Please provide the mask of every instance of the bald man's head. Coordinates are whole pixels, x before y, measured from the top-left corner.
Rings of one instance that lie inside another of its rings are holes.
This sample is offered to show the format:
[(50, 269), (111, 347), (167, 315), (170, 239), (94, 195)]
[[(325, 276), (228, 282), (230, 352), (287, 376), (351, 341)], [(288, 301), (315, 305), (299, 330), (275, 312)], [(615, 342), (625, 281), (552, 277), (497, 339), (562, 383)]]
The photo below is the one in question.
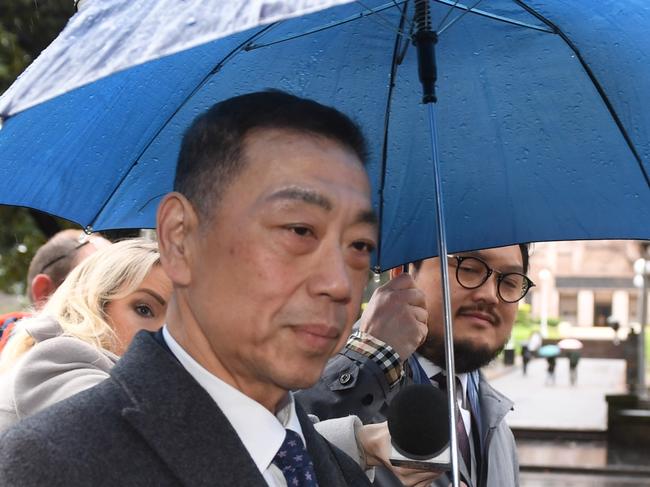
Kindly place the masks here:
[(67, 229), (57, 233), (38, 249), (29, 266), (27, 278), (27, 294), (30, 300), (36, 307), (40, 307), (59, 286), (72, 269), (87, 257), (103, 246), (110, 245), (109, 241), (98, 235), (87, 236), (82, 230)]

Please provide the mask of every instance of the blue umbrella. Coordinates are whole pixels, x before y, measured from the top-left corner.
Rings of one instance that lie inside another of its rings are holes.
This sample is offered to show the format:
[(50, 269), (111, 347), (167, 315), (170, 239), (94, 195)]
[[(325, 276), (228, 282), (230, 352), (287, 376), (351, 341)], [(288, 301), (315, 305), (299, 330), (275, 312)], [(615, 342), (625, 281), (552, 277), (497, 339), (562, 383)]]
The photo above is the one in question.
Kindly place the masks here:
[[(250, 3), (183, 1), (183, 6), (166, 12), (160, 2), (92, 1), (0, 101), (0, 180), (5, 184), (0, 203), (37, 208), (75, 221), (90, 229), (151, 227), (159, 198), (170, 189), (181, 135), (192, 119), (219, 99), (273, 86), (344, 109), (360, 121), (373, 145), (369, 167), (382, 231), (376, 267), (383, 269), (440, 253), (540, 240), (622, 238), (650, 239), (650, 10), (643, 0), (494, 0), (481, 3), (481, 10), (453, 1), (363, 1), (217, 38), (209, 31), (209, 10), (230, 3), (235, 10)], [(419, 30), (437, 32), (438, 83), (431, 76), (424, 98), (433, 101), (433, 84), (437, 84), (436, 117), (431, 103), (423, 104), (422, 86), (418, 77), (418, 57), (410, 36)], [(285, 11), (281, 1), (264, 4), (279, 20)], [(448, 369), (452, 371), (451, 330), (446, 317)], [(110, 48), (115, 39), (134, 39), (129, 49)], [(451, 399), (452, 463), (455, 464), (453, 399)], [(81, 53), (72, 62), (64, 62), (66, 52)], [(310, 12), (327, 2), (305, 2)], [(118, 62), (133, 57), (136, 65)]]
[(555, 357), (559, 356), (561, 351), (560, 347), (554, 344), (548, 344), (539, 348), (537, 352), (538, 356), (546, 358), (549, 357)]

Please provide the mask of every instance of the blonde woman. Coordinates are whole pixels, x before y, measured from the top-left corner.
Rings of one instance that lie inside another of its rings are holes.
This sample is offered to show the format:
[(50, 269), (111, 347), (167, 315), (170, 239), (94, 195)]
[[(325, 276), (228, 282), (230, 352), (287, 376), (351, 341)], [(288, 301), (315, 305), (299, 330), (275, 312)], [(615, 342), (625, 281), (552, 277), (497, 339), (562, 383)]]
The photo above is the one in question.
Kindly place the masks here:
[(108, 377), (109, 371), (124, 351), (137, 331), (141, 329), (156, 330), (164, 323), (167, 301), (171, 293), (171, 284), (160, 266), (157, 244), (140, 239), (130, 239), (111, 245), (96, 252), (73, 270), (37, 316), (20, 322), (0, 357), (0, 432), (22, 418), (94, 385)]

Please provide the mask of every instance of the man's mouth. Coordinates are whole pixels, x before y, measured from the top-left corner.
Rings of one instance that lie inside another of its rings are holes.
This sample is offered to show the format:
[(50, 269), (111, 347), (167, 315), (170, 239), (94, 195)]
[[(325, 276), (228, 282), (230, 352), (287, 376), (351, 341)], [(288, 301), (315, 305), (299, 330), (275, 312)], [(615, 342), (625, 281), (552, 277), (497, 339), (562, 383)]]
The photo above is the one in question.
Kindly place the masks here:
[(486, 322), (493, 326), (497, 324), (498, 320), (496, 316), (492, 313), (485, 311), (474, 309), (461, 309), (458, 313), (459, 316), (463, 316)]
[(305, 324), (295, 326), (294, 330), (297, 336), (310, 348), (328, 350), (332, 345), (338, 341), (341, 335), (341, 331), (338, 327), (325, 324)]

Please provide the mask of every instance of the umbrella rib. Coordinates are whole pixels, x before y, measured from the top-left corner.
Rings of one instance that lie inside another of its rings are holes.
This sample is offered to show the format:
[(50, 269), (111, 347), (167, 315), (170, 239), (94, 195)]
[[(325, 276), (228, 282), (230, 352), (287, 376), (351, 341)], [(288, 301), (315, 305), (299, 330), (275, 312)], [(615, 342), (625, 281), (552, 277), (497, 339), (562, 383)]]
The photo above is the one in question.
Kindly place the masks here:
[[(476, 0), (476, 2), (470, 7), (466, 9), (459, 15), (453, 19), (447, 24), (437, 30), (437, 34), (439, 35), (456, 23), (461, 19), (467, 14), (471, 12), (475, 11), (475, 7), (477, 7), (483, 0)], [(458, 3), (457, 1), (449, 10), (448, 15), (452, 11), (454, 7), (457, 7)]]
[(161, 125), (156, 133), (146, 144), (121, 178), (119, 182), (114, 188), (111, 193), (98, 210), (87, 227), (92, 229), (94, 224), (102, 213), (109, 202), (117, 192), (145, 152), (146, 152), (153, 142), (167, 125), (186, 104), (192, 97), (196, 93), (206, 84), (213, 74), (217, 72), (231, 59), (239, 52), (244, 49), (246, 45), (256, 38), (266, 33), (271, 29), (275, 27), (278, 22), (267, 25), (257, 32), (253, 34), (221, 59), (214, 68), (211, 69), (189, 94), (184, 99)]
[(644, 167), (642, 159), (633, 142), (610, 100), (595, 74), (590, 67), (575, 44), (570, 40), (568, 36), (551, 21), (538, 12), (521, 0), (514, 0), (517, 4), (550, 27), (566, 44), (573, 52), (597, 91), (633, 155), (645, 180), (647, 186), (650, 187), (650, 176)]
[[(368, 11), (372, 13), (367, 17), (370, 19), (377, 19), (379, 24), (383, 24), (391, 30), (395, 31), (394, 27), (391, 22), (378, 12), (381, 11), (373, 11), (373, 9), (364, 4), (361, 0), (355, 0), (355, 2)], [(396, 31), (399, 35), (405, 35), (401, 28)], [(392, 5), (399, 9), (399, 5), (393, 0)]]
[[(243, 48), (248, 51), (270, 46), (302, 37), (306, 36), (326, 30), (354, 21), (364, 17), (368, 17), (379, 12), (396, 7), (407, 2), (409, 0), (393, 0), (393, 1), (371, 9), (365, 8), (369, 11), (362, 11), (352, 16), (323, 25), (295, 35), (285, 37), (269, 42), (261, 44), (256, 44), (250, 43)], [(401, 36), (407, 36), (402, 30), (402, 24), (396, 32)], [(362, 5), (361, 2), (355, 2)]]
[[(404, 16), (406, 12), (406, 1), (402, 0), (403, 1), (394, 0), (391, 2), (395, 5), (394, 6), (398, 8)], [(405, 16), (404, 20), (406, 24), (409, 28), (409, 30), (413, 30), (413, 25), (411, 21)], [(403, 8), (401, 7), (404, 6)]]
[[(496, 20), (506, 23), (539, 31), (549, 33), (555, 33), (554, 31), (546, 29), (542, 27), (531, 24), (506, 17), (494, 14), (458, 3), (456, 0), (432, 0), (432, 1), (446, 5), (459, 9), (465, 10), (474, 14)], [(443, 27), (439, 33), (447, 29), (450, 26), (448, 25)], [(454, 23), (456, 19), (451, 22)]]
[(447, 20), (453, 11), (456, 6), (458, 5), (459, 1), (460, 0), (454, 0), (453, 5), (450, 5), (450, 7), (445, 15), (440, 21), (438, 25), (435, 30), (437, 33), (441, 31), (440, 30), (445, 21)]
[[(391, 63), (391, 67), (386, 104), (384, 123), (384, 136), (382, 144), (381, 163), (380, 180), (379, 184), (378, 227), (379, 241), (377, 247), (377, 264), (373, 270), (377, 273), (381, 271), (382, 232), (384, 203), (384, 194), (388, 148), (388, 137), (392, 98), (393, 91), (396, 84), (395, 80), (397, 72), (397, 68), (403, 57), (401, 53), (402, 48), (401, 44), (404, 40), (403, 36), (397, 35), (395, 41)], [(402, 30), (406, 21), (406, 9), (404, 9), (400, 18), (399, 30)]]

